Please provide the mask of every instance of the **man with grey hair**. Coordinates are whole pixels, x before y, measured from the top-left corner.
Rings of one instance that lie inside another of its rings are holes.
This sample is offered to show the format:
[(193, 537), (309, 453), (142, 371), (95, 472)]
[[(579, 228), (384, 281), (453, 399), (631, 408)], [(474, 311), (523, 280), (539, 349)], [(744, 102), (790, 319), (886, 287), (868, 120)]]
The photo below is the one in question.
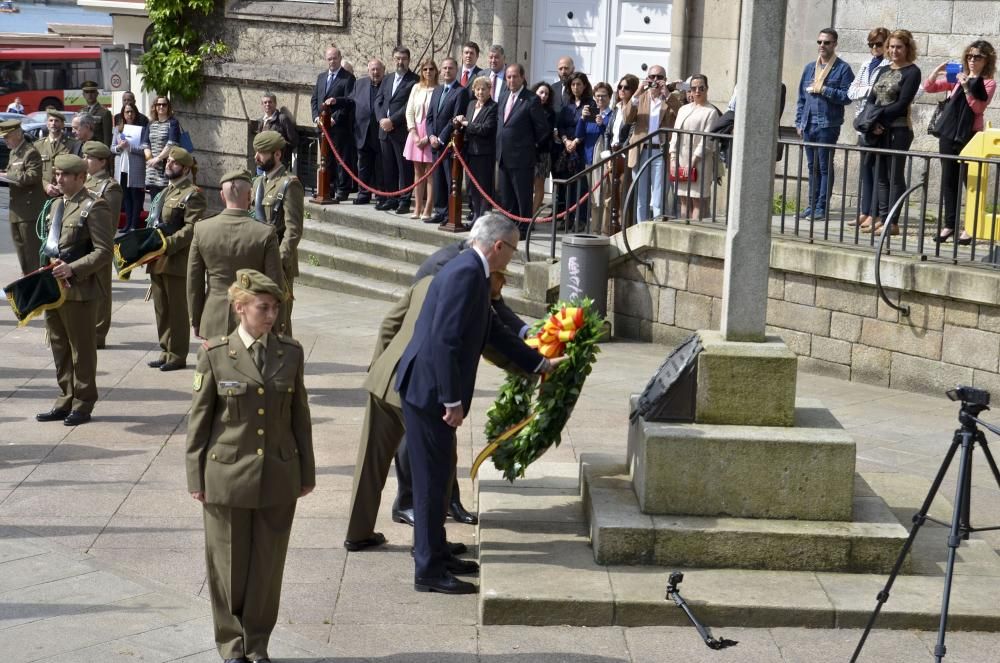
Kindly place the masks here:
[(284, 109), (279, 109), (275, 93), (266, 90), (261, 97), (261, 104), (263, 115), (259, 125), (259, 132), (271, 130), (278, 132), (286, 143), (282, 153), (282, 163), (287, 167), (291, 168), (292, 155), (298, 144), (298, 132), (294, 121)]
[(488, 57), (489, 75), (491, 96), (494, 101), (498, 101), (501, 94), (506, 88), (504, 72), (506, 67), (506, 62), (504, 50), (501, 45), (495, 44), (489, 48)]
[(490, 312), (490, 273), (504, 270), (518, 247), (518, 227), (499, 214), (489, 213), (477, 219), (469, 238), (470, 249), (461, 253), (442, 268), (429, 287), (411, 338), (398, 363), (396, 387), (401, 399), (413, 480), (415, 591), (466, 594), (475, 592), (477, 587), (454, 576), (478, 573), (477, 563), (455, 558), (448, 548), (445, 531), (446, 497), (451, 481), (451, 465), (455, 452), (455, 429), (461, 425), (471, 405), (479, 359), (487, 341), (525, 372), (550, 372), (559, 360), (550, 361), (523, 343)]
[(73, 117), (72, 124), (73, 133), (77, 143), (74, 147), (73, 153), (83, 158), (83, 144), (94, 139), (95, 128), (97, 123), (94, 117), (86, 114), (78, 113)]
[[(358, 175), (363, 182), (370, 187), (381, 190), (384, 184), (382, 175), (381, 152), (378, 134), (379, 129), (376, 105), (376, 99), (385, 75), (385, 65), (383, 61), (374, 57), (367, 65), (368, 76), (360, 78), (356, 81), (353, 93), (354, 106), (353, 123), (353, 138), (358, 157)], [(371, 202), (372, 196), (368, 190), (361, 188), (352, 204), (363, 205)], [(375, 203), (382, 202), (380, 197)]]

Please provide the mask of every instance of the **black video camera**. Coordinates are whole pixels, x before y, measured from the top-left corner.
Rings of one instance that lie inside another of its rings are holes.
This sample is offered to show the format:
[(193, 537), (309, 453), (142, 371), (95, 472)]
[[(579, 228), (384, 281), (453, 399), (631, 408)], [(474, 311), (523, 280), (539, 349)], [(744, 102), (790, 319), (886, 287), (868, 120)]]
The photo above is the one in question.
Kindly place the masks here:
[(950, 400), (955, 401), (960, 401), (964, 403), (975, 405), (988, 406), (990, 402), (990, 394), (987, 390), (958, 385), (955, 389), (949, 390), (946, 393)]

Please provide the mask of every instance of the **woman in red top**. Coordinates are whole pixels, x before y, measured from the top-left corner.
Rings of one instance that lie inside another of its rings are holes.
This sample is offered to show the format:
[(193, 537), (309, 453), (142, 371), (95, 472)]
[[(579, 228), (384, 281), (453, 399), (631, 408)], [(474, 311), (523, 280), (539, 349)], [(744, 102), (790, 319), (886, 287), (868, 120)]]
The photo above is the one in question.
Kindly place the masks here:
[[(956, 83), (949, 83), (943, 76), (947, 63), (940, 64), (923, 84), (924, 91), (931, 93), (947, 91), (949, 102), (954, 101), (958, 106), (949, 109), (948, 121), (939, 137), (939, 150), (941, 154), (958, 155), (975, 133), (982, 130), (984, 126), (983, 114), (992, 99), (996, 89), (994, 77), (996, 64), (996, 52), (988, 41), (976, 40), (965, 49), (962, 59), (962, 71), (958, 74)], [(959, 188), (961, 161), (948, 159), (942, 161), (941, 195), (944, 203), (944, 223), (935, 241), (941, 243), (952, 237), (957, 230), (957, 216)], [(958, 241), (962, 245), (971, 243), (972, 239), (963, 229)]]

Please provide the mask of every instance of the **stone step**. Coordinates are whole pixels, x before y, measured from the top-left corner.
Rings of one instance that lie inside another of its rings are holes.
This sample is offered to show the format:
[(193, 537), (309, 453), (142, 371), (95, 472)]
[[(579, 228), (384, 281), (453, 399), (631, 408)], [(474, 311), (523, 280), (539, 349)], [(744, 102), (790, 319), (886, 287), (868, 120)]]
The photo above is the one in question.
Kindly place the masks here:
[(324, 267), (347, 273), (355, 274), (368, 279), (384, 282), (388, 285), (401, 286), (404, 290), (412, 284), (418, 265), (411, 262), (396, 260), (382, 256), (316, 242), (310, 239), (303, 239), (298, 246), (300, 266), (304, 261), (314, 266)]
[(300, 273), (296, 280), (298, 283), (332, 291), (345, 293), (363, 297), (388, 301), (396, 301), (406, 292), (406, 287), (364, 277), (354, 273), (309, 264), (305, 261), (300, 261)]
[[(886, 575), (731, 569), (661, 568), (645, 566), (603, 566), (594, 562), (583, 505), (578, 488), (580, 468), (576, 463), (548, 463), (540, 460), (528, 468), (528, 478), (509, 483), (489, 464), (480, 469), (479, 489), (480, 521), (478, 532), (481, 569), (479, 603), (481, 624), (607, 626), (690, 625), (682, 611), (664, 597), (667, 578), (672, 569), (685, 572), (681, 593), (700, 620), (713, 627), (790, 627), (863, 628), (887, 579)], [(913, 550), (913, 574), (899, 576), (876, 624), (876, 628), (935, 630), (939, 624), (943, 577), (942, 563), (947, 554), (947, 529), (929, 523), (922, 529)], [(960, 544), (949, 613), (949, 630), (1000, 631), (1000, 604), (995, 599), (995, 588), (1000, 579), (1000, 559), (985, 540), (974, 539)], [(865, 482), (884, 495), (898, 517), (908, 517), (920, 507), (929, 483), (909, 476), (862, 473)], [(951, 513), (941, 496), (935, 502), (934, 514)]]
[[(885, 502), (859, 479), (855, 496), (852, 522), (685, 516), (653, 516), (642, 513), (625, 464), (593, 464), (581, 459), (583, 501), (590, 525), (590, 536), (595, 560), (604, 566), (613, 564), (807, 571), (838, 571), (860, 573), (889, 573), (907, 536), (907, 530), (900, 525)], [(909, 570), (909, 557), (903, 570)]]

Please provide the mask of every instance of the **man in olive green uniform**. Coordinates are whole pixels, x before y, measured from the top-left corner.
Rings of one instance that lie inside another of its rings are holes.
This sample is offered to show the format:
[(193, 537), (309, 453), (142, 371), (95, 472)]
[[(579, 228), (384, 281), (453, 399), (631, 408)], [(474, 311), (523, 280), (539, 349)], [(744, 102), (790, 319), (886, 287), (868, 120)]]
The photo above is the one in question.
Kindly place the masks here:
[(282, 288), (284, 281), (276, 233), (272, 226), (256, 222), (248, 213), (252, 177), (248, 171), (243, 169), (227, 173), (222, 177), (220, 195), (226, 208), (218, 215), (195, 224), (188, 263), (188, 304), (193, 332), (196, 337), (212, 339), (229, 334), (238, 322), (228, 300), (227, 290), (236, 279), (237, 269), (252, 269), (262, 272)]
[(289, 296), (282, 308), (282, 320), (278, 327), (280, 333), (292, 335), (291, 319), (293, 298), (293, 281), (299, 275), (297, 247), (303, 234), (304, 202), (304, 188), (296, 176), (287, 172), (282, 162), (283, 149), (287, 143), (277, 131), (265, 131), (256, 135), (253, 142), (255, 152), (254, 159), (256, 164), (264, 173), (254, 181), (254, 217), (275, 227), (278, 235), (280, 255), (285, 278), (285, 285)]
[(113, 133), (113, 118), (111, 112), (103, 105), (98, 102), (99, 87), (96, 82), (87, 80), (82, 85), (82, 92), (87, 105), (81, 109), (80, 113), (92, 116), (95, 121), (95, 125), (93, 138), (110, 147)]
[[(110, 210), (109, 223), (109, 231), (113, 237), (117, 230), (123, 198), (123, 191), (118, 181), (110, 176), (110, 168), (114, 161), (109, 147), (98, 141), (89, 141), (84, 144), (82, 149), (87, 166), (88, 177), (85, 184), (88, 190), (107, 201)], [(100, 296), (97, 308), (96, 337), (98, 350), (106, 347), (106, 339), (111, 325), (112, 293), (112, 262), (110, 262), (97, 274)]]
[(267, 332), (279, 314), (272, 309), (253, 312), (258, 306), (271, 307), (285, 299), (283, 288), (255, 270), (239, 270), (233, 299), (246, 308), (234, 333), (206, 341), (199, 352), (187, 438), (186, 473), (189, 493), (203, 504), (207, 574), (218, 653), (228, 661), (261, 661), (268, 658), (268, 640), (277, 620), (282, 575), (297, 499), (311, 492), (316, 483), (310, 412), (304, 382), (304, 352), (297, 340)]
[(152, 284), (152, 295), (161, 351), (159, 358), (149, 362), (149, 366), (166, 372), (185, 368), (190, 340), (189, 315), (187, 301), (187, 264), (195, 223), (204, 218), (207, 205), (203, 192), (194, 184), (191, 172), (194, 162), (193, 156), (181, 147), (171, 147), (164, 171), (170, 184), (157, 196), (151, 207), (150, 216), (152, 223), (164, 231), (166, 250), (164, 255), (149, 263), (148, 269)]
[(0, 173), (9, 183), (9, 220), (15, 249), (22, 274), (27, 274), (40, 266), (40, 243), (36, 229), (37, 218), (47, 198), (42, 182), (42, 161), (38, 152), (25, 137), (19, 119), (0, 122), (0, 132), (10, 152), (7, 171)]
[(74, 155), (59, 155), (54, 162), (56, 181), (63, 194), (49, 206), (45, 221), (47, 237), (43, 250), (53, 268), (52, 275), (68, 284), (64, 303), (58, 308), (46, 311), (45, 319), (61, 394), (50, 411), (36, 415), (38, 421), (63, 421), (66, 426), (73, 426), (88, 422), (98, 395), (96, 383), (97, 360), (95, 326), (96, 318), (96, 301), (100, 295), (98, 275), (110, 261), (112, 237), (109, 206), (105, 200), (91, 193), (86, 187), (86, 161)]
[(62, 195), (55, 181), (54, 168), (54, 159), (61, 154), (76, 154), (76, 141), (65, 133), (65, 118), (60, 111), (49, 109), (46, 117), (48, 135), (38, 140), (33, 143), (42, 158), (42, 181), (46, 193), (51, 199)]

